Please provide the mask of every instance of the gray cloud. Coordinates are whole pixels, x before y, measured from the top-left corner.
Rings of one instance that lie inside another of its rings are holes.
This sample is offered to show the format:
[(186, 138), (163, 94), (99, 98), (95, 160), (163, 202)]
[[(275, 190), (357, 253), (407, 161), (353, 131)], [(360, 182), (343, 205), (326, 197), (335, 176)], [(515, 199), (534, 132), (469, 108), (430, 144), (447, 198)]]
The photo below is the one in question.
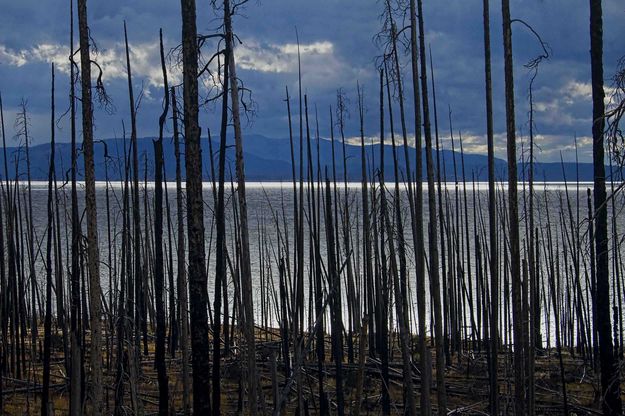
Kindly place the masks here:
[[(297, 87), (296, 55), (294, 50), (296, 26), (302, 43), (303, 85), (313, 111), (317, 108), (321, 135), (329, 136), (329, 114), (338, 88), (343, 88), (355, 106), (357, 81), (364, 87), (367, 108), (365, 126), (367, 136), (376, 137), (378, 129), (376, 56), (381, 53), (372, 39), (380, 27), (381, 2), (371, 0), (264, 0), (249, 3), (235, 21), (235, 27), (243, 43), (237, 50), (239, 75), (253, 92), (257, 105), (257, 115), (245, 131), (276, 137), (287, 137), (285, 87), (294, 95)], [(581, 158), (588, 159), (591, 105), (588, 89), (590, 77), (587, 2), (580, 0), (512, 0), (512, 14), (532, 25), (550, 46), (551, 58), (542, 64), (534, 86), (535, 122), (541, 160), (559, 160), (560, 149), (568, 160), (574, 158), (573, 138), (577, 135)], [(180, 36), (179, 3), (133, 0), (88, 3), (92, 35), (99, 48), (98, 60), (103, 63), (105, 81), (116, 108), (115, 114), (96, 111), (96, 133), (100, 138), (121, 135), (122, 121), (129, 119), (123, 50), (123, 20), (128, 22), (135, 88), (145, 92), (138, 116), (140, 136), (155, 135), (161, 106), (160, 71), (157, 42), (159, 27), (164, 29), (166, 49), (175, 47)], [(22, 96), (28, 100), (33, 138), (44, 143), (48, 138), (49, 64), (55, 61), (60, 72), (57, 78), (57, 99), (59, 108), (67, 107), (67, 71), (69, 4), (23, 0), (3, 3), (0, 19), (3, 35), (0, 39), (0, 86), (9, 128)], [(448, 108), (452, 109), (454, 129), (463, 133), (467, 151), (482, 152), (484, 148), (485, 124), (481, 3), (461, 0), (446, 0), (425, 3), (426, 37), (433, 50), (441, 136), (448, 136)], [(518, 130), (527, 137), (529, 71), (522, 66), (540, 51), (535, 38), (519, 24), (514, 26), (514, 37)], [(604, 4), (605, 68), (606, 86), (620, 56), (625, 54), (625, 27), (621, 24), (625, 8), (620, 0), (605, 0)], [(503, 151), (504, 137), (503, 64), (499, 2), (491, 2), (495, 123), (499, 149)], [(198, 3), (198, 29), (205, 33), (213, 32), (219, 23), (207, 0)], [(209, 107), (202, 113), (202, 126), (217, 128), (219, 116)], [(346, 134), (351, 137), (359, 135), (355, 108), (351, 108)], [(68, 124), (62, 119), (58, 136), (68, 139)], [(406, 109), (408, 126), (413, 126), (409, 102)], [(171, 77), (176, 80), (178, 68), (171, 67)], [(406, 71), (406, 89), (410, 93), (410, 80)], [(296, 117), (297, 107), (294, 99), (292, 106)]]

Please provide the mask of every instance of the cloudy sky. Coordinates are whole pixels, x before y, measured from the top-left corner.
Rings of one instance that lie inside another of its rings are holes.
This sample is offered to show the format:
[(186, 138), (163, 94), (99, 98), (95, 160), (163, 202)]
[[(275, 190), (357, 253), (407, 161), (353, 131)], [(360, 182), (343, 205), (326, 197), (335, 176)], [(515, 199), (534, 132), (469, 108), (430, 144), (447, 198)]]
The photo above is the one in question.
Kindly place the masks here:
[[(236, 50), (239, 76), (252, 91), (256, 106), (256, 116), (246, 125), (245, 132), (280, 138), (288, 137), (285, 99), (285, 86), (295, 94), (297, 86), (296, 27), (301, 41), (303, 84), (311, 105), (318, 109), (321, 136), (329, 136), (329, 107), (335, 105), (337, 89), (342, 88), (349, 99), (351, 117), (347, 122), (347, 135), (358, 135), (356, 82), (364, 87), (366, 111), (365, 129), (368, 136), (378, 135), (376, 58), (382, 51), (373, 39), (381, 27), (380, 14), (384, 5), (378, 0), (251, 0), (235, 21), (235, 30), (242, 42)], [(534, 87), (535, 121), (541, 161), (559, 160), (561, 151), (567, 160), (574, 160), (574, 137), (578, 138), (581, 160), (590, 160), (591, 108), (588, 22), (588, 0), (511, 0), (512, 16), (529, 23), (549, 46), (550, 59), (542, 64)], [(162, 85), (158, 51), (158, 29), (163, 28), (167, 52), (180, 43), (180, 6), (178, 1), (128, 0), (90, 1), (88, 6), (91, 34), (98, 47), (97, 60), (104, 68), (104, 80), (114, 105), (113, 111), (97, 110), (96, 115), (96, 135), (100, 138), (121, 136), (122, 122), (129, 120), (123, 41), (123, 20), (128, 24), (136, 96), (144, 90), (138, 117), (138, 136), (156, 136), (162, 103)], [(43, 143), (49, 140), (49, 66), (52, 61), (57, 65), (57, 107), (67, 109), (69, 36), (69, 1), (0, 0), (0, 83), (9, 145), (16, 145), (14, 120), (21, 101), (27, 101), (33, 142)], [(485, 126), (482, 30), (482, 2), (478, 0), (425, 0), (424, 11), (427, 41), (433, 52), (441, 136), (449, 136), (448, 114), (451, 107), (454, 132), (464, 135), (467, 151), (485, 153)], [(535, 37), (519, 23), (513, 26), (518, 130), (522, 137), (528, 134), (528, 88), (531, 74), (523, 65), (542, 51)], [(619, 58), (625, 54), (625, 4), (620, 0), (603, 0), (605, 85), (608, 92)], [(504, 156), (505, 135), (500, 1), (491, 1), (491, 14), (496, 138), (499, 156)], [(208, 0), (198, 0), (198, 30), (203, 34), (213, 33), (219, 24)], [(203, 127), (217, 128), (219, 116), (213, 107), (207, 106), (201, 114)], [(58, 121), (57, 137), (69, 140), (69, 130), (67, 120)], [(170, 66), (170, 77), (180, 79), (178, 67)], [(408, 59), (404, 55), (402, 65), (408, 65)]]

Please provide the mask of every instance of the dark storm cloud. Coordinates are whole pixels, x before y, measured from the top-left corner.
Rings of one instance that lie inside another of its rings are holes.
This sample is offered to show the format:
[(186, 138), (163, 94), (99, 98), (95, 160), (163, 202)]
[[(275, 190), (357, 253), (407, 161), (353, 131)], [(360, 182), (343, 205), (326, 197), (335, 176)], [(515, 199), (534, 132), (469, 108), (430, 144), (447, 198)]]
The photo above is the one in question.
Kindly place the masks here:
[[(364, 88), (367, 108), (366, 135), (374, 138), (378, 135), (376, 57), (381, 52), (372, 39), (381, 26), (379, 18), (383, 3), (373, 0), (264, 0), (249, 2), (235, 21), (235, 27), (243, 43), (238, 49), (239, 75), (252, 91), (258, 113), (245, 130), (273, 137), (287, 137), (285, 86), (295, 96), (297, 89), (297, 62), (294, 48), (296, 26), (302, 43), (303, 87), (309, 98), (311, 112), (318, 111), (321, 136), (329, 136), (329, 113), (339, 87), (345, 90), (353, 107), (356, 102), (356, 81)], [(535, 123), (543, 160), (558, 160), (561, 149), (565, 158), (573, 158), (573, 137), (578, 136), (582, 157), (588, 154), (590, 130), (588, 4), (582, 0), (512, 0), (512, 16), (530, 24), (550, 47), (550, 59), (542, 63), (534, 87)], [(104, 78), (116, 110), (112, 115), (100, 110), (96, 113), (96, 134), (100, 137), (121, 136), (122, 120), (128, 120), (127, 90), (123, 57), (123, 20), (127, 21), (132, 51), (135, 89), (145, 91), (138, 117), (140, 136), (155, 135), (161, 106), (160, 72), (157, 47), (158, 29), (163, 27), (167, 50), (175, 47), (180, 36), (179, 2), (175, 1), (90, 1), (89, 13), (92, 36), (96, 40), (105, 70)], [(22, 98), (27, 100), (35, 142), (46, 142), (48, 137), (49, 63), (55, 61), (61, 72), (57, 78), (58, 107), (66, 106), (69, 2), (47, 2), (23, 0), (19, 2), (3, 2), (0, 17), (0, 84), (9, 134), (13, 131), (12, 121)], [(448, 136), (448, 108), (452, 110), (454, 128), (467, 139), (467, 151), (483, 152), (485, 126), (483, 78), (482, 13), (480, 0), (425, 1), (426, 37), (433, 51), (441, 135)], [(514, 24), (514, 40), (518, 130), (527, 136), (528, 88), (531, 74), (523, 65), (541, 51), (536, 38), (520, 24)], [(625, 28), (622, 24), (625, 8), (620, 0), (608, 0), (604, 2), (605, 71), (607, 87), (619, 57), (625, 54)], [(499, 2), (491, 2), (495, 123), (499, 148), (504, 145), (503, 65)], [(219, 23), (207, 0), (198, 3), (198, 29), (205, 33), (213, 32)], [(202, 115), (202, 126), (217, 128), (217, 115), (209, 106)], [(356, 108), (352, 108), (347, 130), (349, 137), (358, 135)], [(62, 119), (58, 136), (68, 138), (67, 122)], [(411, 105), (405, 109), (409, 126), (413, 126)], [(406, 70), (406, 92), (411, 96), (411, 83)], [(172, 66), (172, 76), (175, 81), (178, 69)], [(408, 65), (408, 58), (404, 57), (401, 64)], [(294, 114), (298, 107), (293, 99)]]

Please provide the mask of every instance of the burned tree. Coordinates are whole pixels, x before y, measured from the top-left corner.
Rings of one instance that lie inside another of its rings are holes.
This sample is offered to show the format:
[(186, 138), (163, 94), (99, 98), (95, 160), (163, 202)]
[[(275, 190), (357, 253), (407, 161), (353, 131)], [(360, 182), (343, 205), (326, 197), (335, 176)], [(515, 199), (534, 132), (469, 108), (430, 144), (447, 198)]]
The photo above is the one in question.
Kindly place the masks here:
[(590, 24), (592, 93), (593, 103), (593, 122), (592, 129), (593, 137), (594, 205), (596, 265), (596, 293), (595, 297), (599, 339), (599, 349), (601, 369), (602, 407), (604, 415), (621, 415), (622, 409), (618, 364), (613, 347), (611, 328), (610, 304), (609, 260), (606, 192), (604, 154), (604, 142), (605, 112), (603, 80), (603, 35), (602, 4), (601, 0), (590, 0)]
[(87, 261), (90, 293), (91, 345), (90, 357), (91, 367), (91, 388), (90, 397), (92, 405), (92, 413), (96, 416), (102, 414), (103, 398), (102, 366), (101, 295), (97, 215), (95, 180), (95, 169), (93, 139), (93, 116), (91, 68), (92, 62), (90, 56), (90, 39), (87, 15), (87, 0), (77, 0), (78, 10), (80, 54), (82, 110), (83, 141), (87, 232)]
[(523, 362), (524, 351), (523, 346), (524, 340), (522, 304), (521, 269), (517, 182), (516, 137), (514, 90), (512, 39), (510, 11), (510, 0), (502, 0), (503, 35), (504, 57), (507, 147), (508, 177), (508, 205), (509, 227), (510, 261), (510, 268), (512, 284), (512, 295), (514, 342), (515, 405), (515, 415), (520, 416), (525, 413), (524, 367)]
[(202, 167), (198, 104), (198, 60), (196, 14), (195, 0), (181, 0), (184, 104), (185, 154), (186, 167), (187, 215), (189, 262), (188, 271), (191, 329), (192, 366), (193, 370), (193, 409), (195, 414), (208, 414), (210, 410), (209, 390), (210, 386), (210, 375), (208, 354), (209, 346), (208, 336), (207, 295), (207, 278), (205, 264), (204, 230), (202, 188)]

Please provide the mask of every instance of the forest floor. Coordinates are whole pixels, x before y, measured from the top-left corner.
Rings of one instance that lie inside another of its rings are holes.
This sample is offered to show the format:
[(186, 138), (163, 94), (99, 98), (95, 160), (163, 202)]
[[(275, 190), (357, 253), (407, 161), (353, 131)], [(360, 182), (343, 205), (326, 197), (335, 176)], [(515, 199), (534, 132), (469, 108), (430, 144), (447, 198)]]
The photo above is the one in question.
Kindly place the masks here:
[[(445, 372), (449, 415), (488, 415), (489, 395), (489, 383), (486, 350), (453, 354)], [(38, 344), (36, 360), (31, 360), (26, 352), (27, 372), (18, 379), (8, 376), (2, 377), (4, 415), (40, 415), (40, 398), (43, 366), (41, 359), (42, 346)], [(563, 355), (569, 412), (576, 415), (600, 414), (599, 378), (589, 363), (567, 350)], [(286, 378), (279, 351), (280, 346), (277, 330), (258, 335), (257, 360), (265, 413), (271, 415), (275, 398), (282, 395)], [(543, 350), (536, 355), (536, 415), (564, 414), (559, 360), (555, 350)], [(223, 359), (221, 372), (222, 414), (245, 414), (247, 409), (245, 389), (246, 384), (241, 351), (234, 341), (231, 353)], [(64, 348), (61, 335), (53, 335), (51, 374), (51, 386), (52, 414), (59, 415), (69, 414), (69, 386), (64, 361)], [(154, 343), (151, 337), (148, 343), (148, 355), (142, 355), (137, 387), (144, 414), (158, 414), (158, 386), (154, 360)], [(368, 357), (365, 363), (361, 415), (381, 415), (381, 365), (377, 359)], [(499, 354), (499, 382), (501, 411), (512, 415), (514, 389), (511, 351), (505, 351)], [(403, 414), (403, 394), (401, 354), (394, 342), (389, 365), (390, 381), (388, 388), (391, 400), (391, 414)], [(307, 407), (306, 414), (317, 415), (319, 405), (317, 359), (311, 354), (303, 366), (303, 392)], [(181, 371), (181, 352), (177, 351), (175, 357), (167, 356), (167, 370), (169, 378), (170, 407), (182, 415), (183, 393)], [(346, 414), (351, 414), (357, 389), (359, 369), (358, 362), (349, 363), (346, 354), (343, 370)], [(109, 365), (107, 345), (104, 356), (105, 414), (112, 414), (114, 409), (116, 368), (114, 350)], [(333, 413), (335, 404), (335, 368), (330, 351), (330, 338), (327, 338), (324, 371), (325, 390)], [(283, 414), (296, 414), (297, 394), (294, 386), (288, 396)], [(126, 381), (124, 407), (127, 414), (134, 414)], [(419, 401), (419, 373), (416, 369), (413, 377), (418, 405)], [(431, 401), (436, 415), (436, 389), (433, 387)], [(278, 380), (279, 389), (273, 389), (273, 377)], [(418, 362), (418, 356), (413, 356), (413, 366)], [(87, 367), (88, 356), (83, 360)], [(84, 414), (90, 413), (87, 407)]]

